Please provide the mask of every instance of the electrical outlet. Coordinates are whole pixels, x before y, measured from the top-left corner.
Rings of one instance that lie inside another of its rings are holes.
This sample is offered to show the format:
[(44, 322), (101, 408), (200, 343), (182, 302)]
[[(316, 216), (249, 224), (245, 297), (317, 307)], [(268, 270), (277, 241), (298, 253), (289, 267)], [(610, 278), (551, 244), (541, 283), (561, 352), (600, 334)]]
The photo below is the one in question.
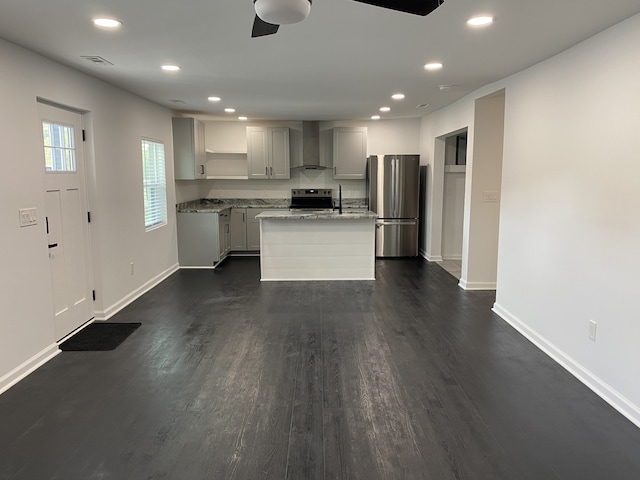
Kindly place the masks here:
[(589, 320), (589, 328), (588, 333), (589, 339), (595, 342), (596, 340), (597, 323), (593, 320)]
[(134, 275), (134, 264), (132, 261), (130, 264), (130, 275)]

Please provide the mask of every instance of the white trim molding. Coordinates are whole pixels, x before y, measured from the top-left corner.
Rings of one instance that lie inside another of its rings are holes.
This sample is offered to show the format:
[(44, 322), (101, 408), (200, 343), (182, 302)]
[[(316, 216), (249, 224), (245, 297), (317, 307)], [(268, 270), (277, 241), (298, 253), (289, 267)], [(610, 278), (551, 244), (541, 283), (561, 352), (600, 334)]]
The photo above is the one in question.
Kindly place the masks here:
[(497, 285), (496, 282), (469, 282), (461, 278), (458, 285), (463, 289), (471, 291), (492, 290), (496, 290)]
[(95, 311), (95, 320), (107, 320), (124, 308), (156, 286), (178, 270), (180, 267), (176, 264), (155, 277), (154, 277), (140, 287), (102, 311)]
[(58, 343), (54, 343), (44, 349), (2, 377), (0, 379), (0, 394), (3, 393), (40, 367), (59, 354), (61, 351), (58, 347)]
[(634, 404), (623, 395), (591, 372), (572, 358), (536, 332), (496, 302), (491, 310), (495, 313), (546, 354), (619, 412), (638, 427), (640, 427), (640, 406)]
[(434, 262), (443, 261), (443, 260), (442, 256), (438, 255), (434, 255), (434, 256), (428, 254), (427, 252), (421, 251), (420, 253), (426, 260), (430, 262)]

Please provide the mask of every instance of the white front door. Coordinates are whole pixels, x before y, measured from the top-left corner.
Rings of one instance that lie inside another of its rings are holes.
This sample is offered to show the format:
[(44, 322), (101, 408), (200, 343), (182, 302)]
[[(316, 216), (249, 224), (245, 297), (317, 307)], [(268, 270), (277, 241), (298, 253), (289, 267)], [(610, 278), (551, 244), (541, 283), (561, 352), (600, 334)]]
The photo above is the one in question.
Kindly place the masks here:
[(42, 125), (45, 179), (46, 222), (54, 301), (54, 323), (56, 338), (60, 339), (90, 320), (94, 316), (89, 240), (88, 212), (87, 207), (85, 169), (82, 138), (82, 118), (80, 114), (43, 104), (38, 105)]

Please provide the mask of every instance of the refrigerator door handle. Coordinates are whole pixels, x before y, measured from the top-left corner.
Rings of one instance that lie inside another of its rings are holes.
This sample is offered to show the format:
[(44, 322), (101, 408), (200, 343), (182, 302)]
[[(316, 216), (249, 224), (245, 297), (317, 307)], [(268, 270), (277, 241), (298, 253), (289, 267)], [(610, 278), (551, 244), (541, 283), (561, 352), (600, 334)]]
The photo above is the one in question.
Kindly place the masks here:
[(376, 225), (376, 226), (391, 225), (415, 225), (417, 224), (417, 220), (401, 220), (403, 221), (395, 220), (387, 221), (381, 220), (375, 221)]
[(392, 213), (393, 217), (398, 217), (398, 207), (397, 209), (398, 203), (398, 173), (397, 171), (398, 167), (398, 163), (396, 158), (391, 158), (391, 168), (392, 176), (391, 180), (392, 186)]

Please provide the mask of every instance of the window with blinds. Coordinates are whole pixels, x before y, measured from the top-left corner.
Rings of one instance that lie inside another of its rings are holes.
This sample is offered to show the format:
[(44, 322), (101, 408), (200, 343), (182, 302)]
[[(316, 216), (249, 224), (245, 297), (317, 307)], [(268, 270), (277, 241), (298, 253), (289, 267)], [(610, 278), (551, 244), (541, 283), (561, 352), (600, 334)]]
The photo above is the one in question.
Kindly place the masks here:
[(167, 218), (166, 181), (165, 166), (164, 144), (156, 141), (143, 139), (142, 144), (143, 176), (144, 204), (144, 211), (145, 227), (147, 231), (167, 224)]

